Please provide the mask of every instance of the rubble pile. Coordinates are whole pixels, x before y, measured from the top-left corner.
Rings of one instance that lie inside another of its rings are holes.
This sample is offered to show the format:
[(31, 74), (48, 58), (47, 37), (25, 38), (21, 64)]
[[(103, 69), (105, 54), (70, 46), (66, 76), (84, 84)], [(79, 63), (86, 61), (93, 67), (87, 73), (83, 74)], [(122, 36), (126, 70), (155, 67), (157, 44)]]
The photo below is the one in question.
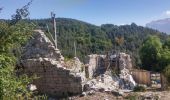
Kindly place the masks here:
[[(110, 92), (114, 93), (112, 92), (119, 94), (119, 95), (123, 95), (124, 92), (129, 92), (133, 90), (133, 89), (136, 85), (136, 84), (133, 79), (131, 75), (126, 73), (126, 75), (122, 75), (119, 77), (115, 75), (114, 76), (112, 75), (103, 74), (100, 76), (91, 80), (87, 81), (88, 82), (84, 84), (83, 91), (87, 93), (87, 94), (92, 91), (95, 92)], [(124, 74), (123, 72), (122, 74)]]
[(114, 80), (114, 77), (109, 76), (111, 75), (106, 75), (104, 74), (98, 77), (98, 78), (87, 81), (87, 83), (85, 83), (84, 88), (83, 90), (86, 91), (93, 90), (98, 91), (103, 89), (105, 91), (111, 91), (119, 88), (119, 85), (117, 80)]
[(120, 69), (120, 76), (119, 74), (120, 78), (120, 88), (122, 89), (126, 89), (133, 90), (133, 89), (136, 85), (136, 84), (132, 76), (126, 66), (128, 66), (125, 60), (125, 59), (120, 58), (120, 63), (119, 61)]
[[(122, 95), (124, 91), (125, 92), (128, 92), (133, 90), (133, 89), (136, 85), (135, 81), (134, 81), (132, 76), (127, 68), (131, 68), (130, 56), (124, 53), (121, 53), (117, 55), (111, 55), (110, 58), (114, 59), (118, 59), (119, 63), (118, 66), (120, 70), (120, 73), (118, 77), (116, 74), (111, 73), (111, 69), (109, 69), (103, 73), (96, 77), (94, 77), (90, 80), (85, 83), (83, 89), (85, 91), (84, 94), (88, 94), (92, 92), (104, 92), (102, 91), (109, 92), (113, 92)], [(95, 55), (90, 55), (91, 59), (89, 62), (91, 62), (89, 65), (93, 65), (93, 69), (90, 73), (94, 74), (93, 73), (98, 69), (102, 69), (100, 67), (104, 68), (108, 68), (102, 64), (101, 59), (100, 62), (102, 66), (96, 66), (100, 63), (95, 59), (99, 56)], [(93, 64), (91, 64), (92, 63), (93, 61)], [(103, 61), (105, 61), (104, 59)]]
[(133, 90), (136, 85), (136, 84), (131, 74), (129, 74), (129, 70), (125, 68), (121, 70), (120, 79), (120, 88), (122, 89), (126, 89)]

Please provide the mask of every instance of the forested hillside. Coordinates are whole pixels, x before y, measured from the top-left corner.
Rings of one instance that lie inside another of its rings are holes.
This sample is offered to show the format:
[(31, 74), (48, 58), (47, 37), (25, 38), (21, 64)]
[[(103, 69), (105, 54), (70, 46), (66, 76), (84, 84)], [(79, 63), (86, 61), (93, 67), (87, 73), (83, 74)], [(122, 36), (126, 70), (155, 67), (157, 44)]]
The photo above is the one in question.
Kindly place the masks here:
[[(133, 60), (135, 65), (139, 66), (141, 64), (140, 62), (139, 55), (138, 53), (143, 41), (144, 40), (150, 35), (155, 35), (159, 36), (162, 40), (166, 40), (167, 36), (166, 34), (158, 32), (158, 31), (147, 28), (141, 26), (137, 26), (137, 25), (133, 23), (130, 25), (125, 25), (119, 26), (111, 24), (105, 24), (100, 26), (96, 26), (88, 23), (77, 20), (64, 18), (58, 18), (56, 19), (57, 23), (58, 43), (58, 48), (62, 50), (62, 54), (66, 57), (70, 58), (74, 57), (74, 41), (76, 42), (77, 46), (77, 56), (83, 60), (84, 56), (85, 56), (92, 53), (103, 54), (104, 54), (109, 51), (113, 51), (126, 52), (132, 55)], [(38, 20), (31, 20), (34, 22), (42, 29), (48, 32), (47, 27), (48, 26), (50, 30), (51, 33), (53, 33), (52, 29), (53, 29), (51, 20), (49, 19), (42, 19)]]

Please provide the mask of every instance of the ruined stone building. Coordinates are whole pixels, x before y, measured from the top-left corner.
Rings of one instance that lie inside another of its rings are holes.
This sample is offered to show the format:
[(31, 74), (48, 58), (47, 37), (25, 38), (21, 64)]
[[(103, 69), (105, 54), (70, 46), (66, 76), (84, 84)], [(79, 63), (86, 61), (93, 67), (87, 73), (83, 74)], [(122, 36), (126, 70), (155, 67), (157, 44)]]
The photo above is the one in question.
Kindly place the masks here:
[(132, 65), (132, 61), (130, 57), (131, 56), (125, 53), (119, 52), (121, 53), (118, 53), (108, 54), (105, 60), (106, 65), (109, 66), (110, 66), (111, 69), (119, 73), (120, 71), (120, 70), (124, 69), (124, 67), (129, 70), (131, 70), (133, 68)]
[(104, 73), (106, 70), (105, 61), (104, 61), (106, 57), (107, 56), (103, 55), (92, 54), (90, 55), (89, 55), (86, 57), (85, 66), (86, 77), (92, 79), (94, 77), (99, 75), (100, 74), (104, 74)]
[[(126, 89), (133, 90), (133, 89), (136, 85), (135, 81), (134, 81), (132, 76), (129, 70), (132, 68), (131, 60), (129, 55), (124, 53), (119, 53), (119, 54), (101, 55), (94, 54), (90, 55), (88, 55), (86, 59), (86, 63), (85, 70), (87, 78), (91, 79), (92, 80), (88, 82), (89, 86), (90, 86), (93, 88), (100, 88), (100, 87), (104, 88), (109, 91), (111, 90), (109, 89), (113, 90), (118, 87), (118, 89)], [(114, 73), (115, 70), (119, 71), (119, 73)], [(94, 83), (96, 85), (94, 85), (90, 83)], [(105, 85), (106, 84), (108, 85)]]
[[(132, 62), (130, 56), (130, 55), (124, 53), (120, 53), (118, 54), (102, 55), (92, 54), (87, 56), (86, 59), (85, 63), (86, 65), (85, 70), (86, 68), (86, 73), (89, 78), (94, 78), (92, 77), (97, 75), (98, 76), (100, 74), (104, 74), (106, 70), (110, 68), (115, 70), (119, 71), (123, 69), (123, 66), (125, 66), (125, 68), (131, 70), (132, 68)], [(124, 64), (126, 65), (123, 65)]]
[[(85, 64), (82, 64), (77, 57), (76, 57), (70, 61), (66, 62), (64, 62), (64, 57), (61, 55), (60, 50), (56, 49), (54, 45), (53, 44), (43, 32), (39, 30), (36, 30), (31, 38), (24, 48), (21, 61), (20, 60), (20, 64), (23, 69), (23, 72), (30, 76), (36, 74), (38, 78), (33, 81), (33, 84), (36, 85), (38, 91), (41, 93), (59, 97), (82, 93), (83, 89), (83, 86), (91, 80), (95, 80), (98, 82), (96, 79), (100, 77), (101, 77), (103, 83), (99, 82), (99, 84), (95, 86), (100, 87), (106, 87), (107, 82), (112, 83), (115, 81), (115, 85), (111, 85), (107, 86), (107, 90), (111, 87), (113, 87), (112, 89), (116, 89), (114, 87), (118, 87), (118, 83), (120, 83), (120, 78), (116, 80), (113, 80), (113, 76), (111, 74), (107, 75), (105, 73), (108, 69), (113, 68), (117, 68), (121, 70), (123, 70), (120, 76), (122, 76), (123, 79), (127, 79), (128, 83), (133, 83), (128, 81), (129, 78), (131, 78), (130, 74), (128, 72), (124, 74), (124, 70), (125, 71), (132, 68), (130, 56), (124, 53), (120, 53), (117, 55), (111, 54), (113, 55), (98, 55), (96, 54), (88, 55), (85, 60)], [(123, 83), (121, 86), (125, 85)], [(107, 79), (102, 79), (102, 78), (106, 78)]]
[(54, 45), (50, 41), (45, 35), (42, 31), (38, 30), (33, 34), (33, 37), (27, 44), (24, 49), (22, 57), (21, 64), (24, 70), (24, 73), (31, 75), (36, 74), (38, 78), (39, 79), (34, 80), (33, 84), (35, 84), (39, 92), (42, 93), (54, 96), (67, 96), (73, 94), (78, 94), (82, 92), (82, 86), (81, 81), (82, 83), (81, 77), (71, 73), (70, 70), (66, 69), (63, 64), (64, 63), (64, 59), (59, 50), (55, 49)]

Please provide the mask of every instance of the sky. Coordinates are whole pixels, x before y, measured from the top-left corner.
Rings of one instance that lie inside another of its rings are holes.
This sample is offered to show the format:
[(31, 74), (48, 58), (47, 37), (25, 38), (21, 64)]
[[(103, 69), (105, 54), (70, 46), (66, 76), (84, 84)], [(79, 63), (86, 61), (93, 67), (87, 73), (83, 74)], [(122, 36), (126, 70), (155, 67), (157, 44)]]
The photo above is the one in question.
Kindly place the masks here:
[[(112, 24), (119, 25), (130, 24), (133, 22), (139, 25), (145, 26), (145, 24), (154, 20), (156, 20), (166, 18), (170, 18), (170, 0), (34, 0), (31, 5), (29, 9), (30, 13), (30, 18), (33, 19), (46, 18), (50, 18), (50, 12), (53, 11), (56, 15), (56, 17), (60, 17), (76, 19), (97, 25), (106, 24)], [(29, 0), (0, 0), (0, 7), (4, 7), (0, 14), (0, 19), (10, 19), (12, 14), (14, 14), (17, 8), (20, 8), (29, 2)]]

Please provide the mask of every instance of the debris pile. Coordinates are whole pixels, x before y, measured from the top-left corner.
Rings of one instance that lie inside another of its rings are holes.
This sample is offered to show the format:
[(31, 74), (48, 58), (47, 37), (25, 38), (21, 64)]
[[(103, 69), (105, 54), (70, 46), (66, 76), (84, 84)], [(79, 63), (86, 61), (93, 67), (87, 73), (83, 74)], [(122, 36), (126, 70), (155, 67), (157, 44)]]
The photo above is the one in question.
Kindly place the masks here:
[[(131, 61), (130, 56), (124, 53), (122, 53), (118, 54), (110, 55), (111, 62), (114, 58), (115, 59), (118, 61), (118, 64), (117, 64), (120, 70), (119, 69), (120, 73), (118, 77), (116, 74), (111, 73), (111, 68), (108, 68), (110, 64), (104, 64), (107, 58), (106, 56), (94, 55), (89, 55), (89, 64), (88, 68), (92, 67), (89, 73), (92, 73), (94, 75), (97, 70), (100, 69), (104, 69), (103, 72), (99, 71), (97, 72), (102, 72), (96, 77), (92, 77), (92, 79), (86, 82), (83, 86), (84, 86), (83, 89), (85, 91), (84, 94), (88, 94), (92, 92), (104, 92), (102, 91), (108, 92), (112, 92), (122, 95), (124, 91), (125, 92), (132, 91), (133, 89), (136, 85), (135, 81), (134, 81), (132, 76), (129, 71), (130, 67), (131, 69)], [(105, 60), (99, 60), (99, 57), (103, 58)], [(116, 65), (115, 67), (117, 67)], [(127, 69), (128, 67), (129, 69)]]
[(119, 85), (117, 79), (114, 80), (114, 77), (113, 77), (109, 75), (104, 74), (98, 77), (98, 78), (87, 81), (87, 83), (85, 83), (84, 88), (83, 90), (86, 91), (92, 90), (99, 91), (101, 90), (106, 91), (111, 91), (119, 88)]
[(120, 83), (121, 89), (126, 89), (133, 90), (133, 89), (136, 85), (136, 84), (132, 76), (127, 68), (128, 65), (129, 67), (129, 63), (125, 63), (127, 62), (125, 60), (127, 59), (123, 59), (121, 56), (120, 59), (120, 63), (119, 61), (120, 69), (120, 76), (119, 74), (120, 78)]
[(130, 74), (128, 69), (125, 68), (121, 70), (120, 79), (120, 88), (122, 89), (126, 89), (133, 90), (136, 85), (136, 84), (131, 74)]

